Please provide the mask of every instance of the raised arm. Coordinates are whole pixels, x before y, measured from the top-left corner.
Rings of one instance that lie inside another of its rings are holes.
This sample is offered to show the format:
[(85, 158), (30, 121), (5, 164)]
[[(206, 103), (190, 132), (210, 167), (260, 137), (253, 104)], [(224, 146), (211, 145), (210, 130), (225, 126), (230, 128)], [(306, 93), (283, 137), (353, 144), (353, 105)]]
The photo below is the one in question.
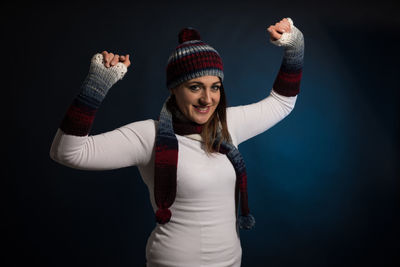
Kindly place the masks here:
[(293, 21), (288, 17), (273, 25), (268, 28), (270, 35), (270, 41), (277, 46), (282, 46), (284, 49), (283, 59), (277, 76), (274, 82), (273, 87), (268, 97), (254, 104), (232, 107), (228, 108), (227, 113), (228, 127), (234, 142), (237, 145), (265, 131), (283, 119), (291, 112), (295, 105), (300, 88), (300, 83), (302, 75), (304, 52), (304, 41), (303, 34), (294, 26)]
[(50, 151), (50, 157), (58, 163), (74, 168), (92, 170), (102, 170), (119, 168), (134, 165), (144, 164), (149, 160), (151, 153), (154, 140), (154, 122), (150, 120), (133, 123), (109, 132), (97, 135), (89, 136), (90, 130), (97, 111), (110, 88), (119, 80), (123, 78), (130, 64), (129, 55), (123, 56), (115, 55), (104, 51), (103, 53), (94, 55), (91, 61), (89, 72), (81, 87), (81, 91), (76, 97), (66, 113), (54, 138)]

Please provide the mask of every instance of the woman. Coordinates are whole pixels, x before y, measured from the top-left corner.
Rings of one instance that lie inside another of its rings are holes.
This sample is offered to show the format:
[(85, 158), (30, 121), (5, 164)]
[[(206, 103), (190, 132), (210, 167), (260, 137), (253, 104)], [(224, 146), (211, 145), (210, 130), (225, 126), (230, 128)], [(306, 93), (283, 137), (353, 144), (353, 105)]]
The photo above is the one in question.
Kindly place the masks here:
[[(223, 83), (223, 67), (221, 58), (216, 50), (202, 41), (198, 32), (190, 27), (179, 32), (179, 44), (169, 58), (167, 68), (167, 87), (171, 93), (162, 108), (158, 121), (146, 120), (135, 122), (103, 134), (88, 136), (97, 109), (112, 85), (124, 76), (130, 64), (129, 55), (121, 56), (106, 52), (93, 56), (89, 73), (82, 85), (82, 90), (68, 110), (54, 139), (50, 153), (51, 158), (60, 163), (74, 168), (90, 170), (105, 170), (137, 165), (150, 193), (150, 200), (155, 212), (157, 223), (148, 240), (146, 248), (147, 266), (240, 266), (242, 253), (238, 228), (251, 229), (255, 223), (254, 217), (250, 214), (247, 201), (247, 177), (243, 160), (237, 148), (239, 144), (271, 127), (288, 115), (294, 107), (299, 90), (302, 71), (304, 44), (302, 33), (294, 26), (291, 18), (286, 18), (268, 28), (271, 42), (284, 48), (284, 55), (281, 67), (269, 96), (254, 104), (227, 108)], [(241, 215), (237, 217), (239, 204)]]

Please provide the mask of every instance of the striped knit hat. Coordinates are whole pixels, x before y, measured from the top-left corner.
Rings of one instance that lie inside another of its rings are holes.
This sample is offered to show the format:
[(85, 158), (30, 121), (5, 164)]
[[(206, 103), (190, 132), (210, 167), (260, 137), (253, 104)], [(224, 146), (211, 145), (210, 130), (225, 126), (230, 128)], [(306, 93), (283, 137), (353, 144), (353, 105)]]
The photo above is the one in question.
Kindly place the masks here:
[(199, 32), (193, 28), (189, 27), (183, 29), (179, 32), (178, 39), (179, 44), (169, 58), (166, 70), (167, 74), (167, 79), (166, 84), (168, 89), (171, 89), (188, 80), (203, 76), (211, 75), (220, 77), (222, 82), (224, 77), (222, 60), (218, 52), (214, 48), (202, 41)]

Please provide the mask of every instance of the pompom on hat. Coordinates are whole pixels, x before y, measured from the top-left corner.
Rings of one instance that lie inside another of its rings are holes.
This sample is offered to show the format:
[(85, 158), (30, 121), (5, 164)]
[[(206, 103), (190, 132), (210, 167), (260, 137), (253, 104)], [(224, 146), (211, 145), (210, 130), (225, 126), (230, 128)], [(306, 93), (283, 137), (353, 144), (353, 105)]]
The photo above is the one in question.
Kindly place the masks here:
[(166, 85), (169, 90), (188, 80), (203, 76), (211, 75), (220, 77), (222, 83), (224, 77), (222, 60), (218, 52), (213, 47), (202, 41), (199, 32), (195, 29), (191, 27), (188, 27), (181, 30), (178, 35), (178, 40), (179, 44), (169, 58), (166, 69), (167, 77)]

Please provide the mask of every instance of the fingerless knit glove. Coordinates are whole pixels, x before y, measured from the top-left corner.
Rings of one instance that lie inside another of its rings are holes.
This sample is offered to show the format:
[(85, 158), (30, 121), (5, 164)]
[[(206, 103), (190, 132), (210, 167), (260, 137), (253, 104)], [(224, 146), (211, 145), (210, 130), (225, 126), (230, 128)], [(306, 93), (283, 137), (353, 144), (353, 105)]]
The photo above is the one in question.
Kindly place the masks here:
[(288, 18), (291, 27), (291, 31), (283, 33), (280, 39), (270, 42), (276, 45), (284, 47), (284, 54), (281, 66), (278, 74), (274, 82), (273, 87), (274, 91), (275, 91), (281, 95), (288, 96), (294, 96), (298, 94), (300, 90), (300, 83), (302, 75), (304, 52), (304, 39), (303, 35), (300, 30), (295, 27), (292, 20)]
[(92, 57), (88, 75), (81, 86), (81, 90), (69, 108), (62, 121), (60, 128), (64, 133), (72, 135), (81, 136), (88, 135), (92, 126), (95, 115), (101, 103), (109, 90), (118, 80), (122, 79), (127, 71), (127, 67), (123, 63), (119, 62), (114, 66), (107, 68), (104, 66), (102, 54), (96, 54)]

